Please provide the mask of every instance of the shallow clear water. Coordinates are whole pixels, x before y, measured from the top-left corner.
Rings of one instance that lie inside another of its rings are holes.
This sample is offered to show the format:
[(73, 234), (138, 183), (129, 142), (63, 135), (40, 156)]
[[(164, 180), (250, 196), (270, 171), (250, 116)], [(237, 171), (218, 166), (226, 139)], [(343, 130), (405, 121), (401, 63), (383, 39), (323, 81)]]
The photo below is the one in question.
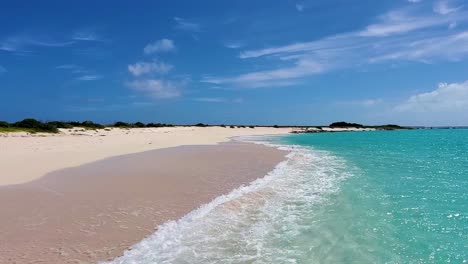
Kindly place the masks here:
[(169, 222), (161, 226), (156, 233), (136, 245), (121, 258), (116, 259), (112, 263), (347, 263), (459, 263), (468, 262), (468, 130), (428, 130), (302, 134), (283, 137), (257, 138), (253, 140), (276, 145), (292, 150), (288, 160), (280, 164), (267, 176), (217, 199), (177, 221)]

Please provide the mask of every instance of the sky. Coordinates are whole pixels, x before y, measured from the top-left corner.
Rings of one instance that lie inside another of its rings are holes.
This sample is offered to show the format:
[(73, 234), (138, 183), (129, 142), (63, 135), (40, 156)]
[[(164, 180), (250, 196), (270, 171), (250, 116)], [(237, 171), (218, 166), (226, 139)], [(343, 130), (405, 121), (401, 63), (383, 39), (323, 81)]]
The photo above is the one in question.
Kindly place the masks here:
[(367, 124), (388, 124), (439, 126), (452, 125), (468, 125), (468, 0), (398, 0), (386, 1), (364, 0), (337, 0), (179, 1), (50, 1), (3, 0), (0, 4), (0, 120), (14, 121), (30, 117), (42, 120), (90, 120), (108, 124), (119, 120), (187, 124), (202, 122), (212, 124), (325, 125), (335, 121), (346, 121)]

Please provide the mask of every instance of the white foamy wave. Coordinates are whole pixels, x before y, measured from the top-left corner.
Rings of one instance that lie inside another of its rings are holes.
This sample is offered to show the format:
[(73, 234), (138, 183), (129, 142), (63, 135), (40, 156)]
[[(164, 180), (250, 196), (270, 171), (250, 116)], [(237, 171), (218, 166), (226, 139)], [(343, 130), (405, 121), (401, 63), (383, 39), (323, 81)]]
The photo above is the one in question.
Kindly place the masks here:
[(291, 244), (302, 232), (306, 232), (309, 218), (316, 206), (327, 200), (327, 196), (339, 190), (339, 182), (348, 176), (344, 161), (328, 153), (295, 146), (280, 146), (291, 151), (287, 156), (287, 160), (279, 164), (266, 176), (218, 198), (194, 211), (177, 221), (170, 221), (160, 226), (154, 234), (135, 245), (122, 256), (108, 263), (117, 264), (194, 263), (299, 263), (305, 249)]

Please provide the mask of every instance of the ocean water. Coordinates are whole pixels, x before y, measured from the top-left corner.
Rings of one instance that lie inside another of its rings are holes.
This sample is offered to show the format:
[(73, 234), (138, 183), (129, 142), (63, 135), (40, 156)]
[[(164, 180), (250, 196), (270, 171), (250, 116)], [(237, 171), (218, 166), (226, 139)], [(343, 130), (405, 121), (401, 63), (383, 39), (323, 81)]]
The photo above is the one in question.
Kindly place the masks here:
[(455, 130), (425, 130), (300, 134), (277, 137), (245, 138), (243, 140), (272, 145), (291, 151), (287, 159), (266, 176), (216, 199), (181, 219), (163, 224), (154, 234), (134, 246), (121, 257), (109, 263), (121, 264), (178, 263), (379, 263), (468, 263), (468, 130), (459, 129)]

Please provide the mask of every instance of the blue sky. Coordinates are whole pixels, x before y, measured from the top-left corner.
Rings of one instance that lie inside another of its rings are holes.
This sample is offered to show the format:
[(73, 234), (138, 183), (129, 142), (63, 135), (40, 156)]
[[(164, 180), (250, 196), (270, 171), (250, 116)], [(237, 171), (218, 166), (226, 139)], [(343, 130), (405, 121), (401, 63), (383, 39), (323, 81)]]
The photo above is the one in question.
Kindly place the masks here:
[(92, 120), (100, 122), (133, 121), (178, 123), (309, 124), (321, 125), (343, 120), (371, 124), (394, 123), (408, 125), (468, 125), (468, 0), (405, 0), (383, 1), (366, 0), (260, 1), (219, 1), (112, 1), (30, 1), (2, 1), (0, 15), (0, 120), (12, 121), (28, 117), (46, 120)]

